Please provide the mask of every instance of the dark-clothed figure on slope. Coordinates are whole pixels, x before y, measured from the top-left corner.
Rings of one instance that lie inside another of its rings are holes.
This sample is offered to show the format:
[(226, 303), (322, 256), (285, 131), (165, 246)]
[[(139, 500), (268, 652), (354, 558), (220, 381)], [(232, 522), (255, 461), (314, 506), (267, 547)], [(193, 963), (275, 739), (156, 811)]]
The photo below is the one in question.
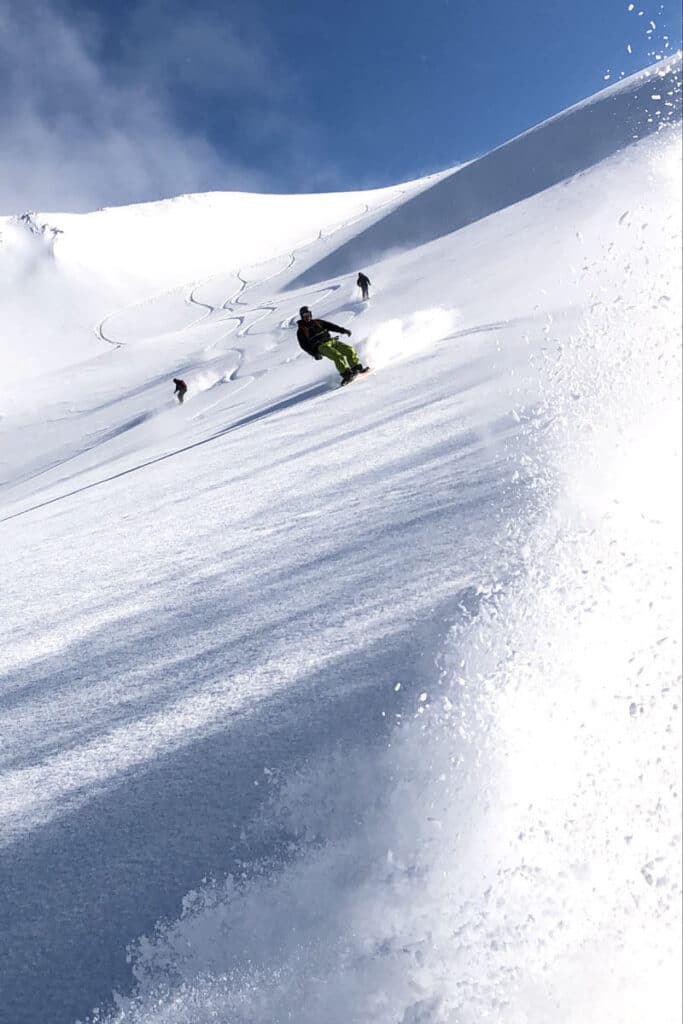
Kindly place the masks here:
[(342, 378), (342, 383), (348, 383), (356, 374), (365, 371), (353, 347), (341, 342), (338, 337), (330, 336), (331, 331), (351, 336), (350, 330), (321, 319), (314, 319), (310, 310), (306, 305), (300, 308), (300, 319), (297, 324), (297, 338), (301, 348), (316, 359), (320, 359), (324, 356), (333, 361)]
[(175, 386), (174, 393), (177, 395), (179, 404), (183, 404), (184, 398), (187, 391), (187, 385), (182, 379), (178, 379), (174, 378), (173, 382)]
[(371, 283), (369, 278), (362, 272), (359, 272), (357, 279), (357, 285), (361, 290), (362, 300), (367, 300), (369, 297), (369, 287)]

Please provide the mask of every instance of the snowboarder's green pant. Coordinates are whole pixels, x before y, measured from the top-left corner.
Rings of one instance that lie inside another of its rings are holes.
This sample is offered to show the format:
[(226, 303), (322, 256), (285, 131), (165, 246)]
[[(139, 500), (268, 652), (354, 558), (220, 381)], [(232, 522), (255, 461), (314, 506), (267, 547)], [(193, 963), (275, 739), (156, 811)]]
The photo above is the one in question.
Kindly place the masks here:
[(359, 363), (360, 361), (353, 347), (340, 341), (339, 338), (331, 338), (330, 340), (319, 345), (317, 350), (319, 354), (325, 356), (333, 361), (339, 373), (343, 375), (345, 370), (353, 367)]

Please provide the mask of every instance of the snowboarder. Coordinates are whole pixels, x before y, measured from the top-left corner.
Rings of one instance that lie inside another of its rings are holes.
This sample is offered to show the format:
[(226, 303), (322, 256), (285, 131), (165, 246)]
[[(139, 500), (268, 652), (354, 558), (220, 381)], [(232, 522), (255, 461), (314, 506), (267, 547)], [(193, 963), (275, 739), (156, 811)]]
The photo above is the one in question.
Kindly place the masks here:
[(357, 279), (357, 285), (361, 290), (362, 300), (365, 301), (369, 298), (369, 287), (371, 283), (369, 278), (362, 272), (359, 272)]
[(297, 338), (301, 348), (316, 359), (320, 359), (324, 356), (333, 361), (342, 378), (342, 384), (347, 384), (359, 373), (364, 372), (367, 368), (363, 367), (353, 347), (341, 342), (338, 337), (330, 337), (330, 331), (351, 336), (350, 330), (321, 319), (314, 319), (308, 306), (302, 306), (299, 311), (301, 319), (297, 323)]
[(187, 386), (185, 382), (181, 379), (174, 378), (173, 382), (175, 386), (174, 394), (177, 394), (178, 398), (178, 403), (183, 405), (184, 398), (187, 391)]

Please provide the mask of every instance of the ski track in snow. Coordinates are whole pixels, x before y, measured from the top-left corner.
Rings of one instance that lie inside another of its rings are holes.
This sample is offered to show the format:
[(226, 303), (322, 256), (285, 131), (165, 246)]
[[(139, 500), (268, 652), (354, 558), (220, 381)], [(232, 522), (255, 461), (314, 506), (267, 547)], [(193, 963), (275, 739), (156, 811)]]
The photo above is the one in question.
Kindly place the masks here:
[[(185, 302), (202, 307), (206, 311), (201, 317), (187, 324), (185, 329), (189, 330), (216, 314), (219, 309), (235, 314), (235, 305), (249, 305), (245, 295), (251, 290), (277, 278), (293, 269), (297, 261), (296, 251), (291, 251), (286, 258), (286, 265), (269, 275), (249, 280), (243, 277), (243, 270), (237, 270), (234, 275), (239, 284), (238, 289), (218, 305), (211, 304), (197, 297), (198, 290), (219, 280), (223, 275), (215, 275), (184, 290)], [(151, 297), (123, 310), (108, 314), (95, 329), (98, 338), (118, 349), (127, 343), (123, 340), (110, 337), (105, 331), (105, 325), (124, 313), (129, 314), (150, 306), (160, 300), (177, 293), (178, 288)], [(369, 213), (376, 213), (385, 207), (396, 204), (396, 197), (392, 198), (384, 203), (371, 207), (366, 202), (363, 212), (358, 216), (347, 220), (326, 232), (321, 228), (318, 233), (318, 240), (333, 238), (336, 232), (350, 227), (364, 220)], [(330, 287), (318, 290), (318, 298), (322, 301), (340, 286), (334, 285)], [(398, 198), (406, 194), (406, 189), (398, 189)], [(274, 260), (270, 258), (264, 264), (270, 263)], [(313, 243), (309, 243), (305, 248), (309, 249)], [(274, 305), (270, 311), (278, 309)]]
[[(123, 315), (130, 315), (152, 307), (160, 301), (174, 296), (182, 291), (185, 303), (199, 306), (205, 310), (202, 316), (186, 324), (184, 329), (188, 331), (215, 316), (219, 310), (226, 311), (239, 322), (238, 335), (247, 335), (253, 325), (279, 309), (277, 305), (256, 307), (243, 314), (235, 314), (235, 306), (249, 306), (247, 298), (249, 291), (276, 279), (294, 268), (297, 261), (296, 251), (292, 251), (285, 257), (286, 264), (271, 274), (246, 280), (241, 269), (233, 275), (239, 283), (239, 288), (217, 306), (198, 298), (197, 292), (220, 279), (223, 275), (216, 275), (186, 289), (174, 289), (152, 296), (125, 309), (107, 315), (94, 330), (98, 338), (116, 349), (120, 349), (129, 342), (111, 337), (105, 330), (105, 326)], [(332, 238), (337, 231), (348, 228), (364, 220), (370, 211), (374, 213), (396, 202), (396, 197), (372, 208), (366, 202), (362, 214), (342, 222), (326, 232), (321, 228), (318, 233), (318, 240)], [(322, 301), (335, 291), (339, 285), (318, 290), (318, 299)], [(256, 319), (242, 330), (245, 318), (263, 308), (263, 316)], [(294, 317), (282, 322), (281, 326), (289, 326)], [(400, 197), (406, 194), (406, 189), (399, 189), (396, 193)], [(237, 369), (230, 374), (231, 381), (236, 377)], [(233, 349), (225, 353), (233, 352), (239, 355), (239, 350)], [(273, 262), (272, 258), (262, 262), (268, 264)], [(310, 248), (313, 243), (309, 243), (306, 248)]]
[[(171, 289), (105, 317), (96, 328), (96, 335), (115, 349), (120, 349), (131, 343), (120, 338), (110, 337), (104, 329), (112, 320), (154, 308), (157, 304), (185, 293), (185, 303), (203, 306), (207, 312), (182, 327), (188, 332), (224, 311), (230, 314), (228, 319), (238, 337), (248, 337), (256, 325), (271, 326), (280, 308), (280, 303), (262, 303), (250, 308), (245, 296), (251, 291), (261, 288), (295, 266), (297, 258), (292, 251), (287, 260), (287, 265), (271, 274), (253, 277), (248, 282), (239, 270), (236, 275), (240, 283), (239, 290), (219, 306), (213, 306), (196, 299), (197, 284), (189, 290)], [(46, 501), (37, 503), (19, 512), (0, 519), (3, 522), (110, 481), (196, 447), (191, 445), (164, 454), (129, 469), (67, 492)], [(222, 350), (221, 357), (236, 356), (237, 364), (224, 376), (227, 383), (239, 380), (244, 387), (261, 374), (240, 377), (240, 371), (244, 358), (244, 350), (233, 347)], [(334, 294), (342, 285), (333, 284), (316, 290), (316, 300), (321, 303)], [(89, 445), (48, 468), (52, 469), (91, 451), (96, 445)], [(112, 437), (148, 420), (150, 414), (144, 413), (131, 423), (130, 427), (123, 426), (113, 432)], [(297, 314), (278, 321), (277, 326), (282, 330), (290, 328), (297, 318)], [(357, 314), (351, 306), (346, 306), (347, 319), (353, 319)], [(362, 216), (340, 224), (339, 228), (344, 228), (362, 219)], [(247, 307), (243, 313), (234, 312), (236, 304)], [(209, 441), (221, 436), (226, 430), (204, 440)], [(40, 476), (40, 472), (24, 478), (25, 481)], [(235, 429), (241, 425), (239, 421), (227, 430)], [(212, 349), (221, 343), (215, 340)], [(234, 332), (226, 331), (225, 338)], [(274, 261), (270, 259), (263, 262), (269, 264)], [(334, 231), (325, 236), (330, 238)]]

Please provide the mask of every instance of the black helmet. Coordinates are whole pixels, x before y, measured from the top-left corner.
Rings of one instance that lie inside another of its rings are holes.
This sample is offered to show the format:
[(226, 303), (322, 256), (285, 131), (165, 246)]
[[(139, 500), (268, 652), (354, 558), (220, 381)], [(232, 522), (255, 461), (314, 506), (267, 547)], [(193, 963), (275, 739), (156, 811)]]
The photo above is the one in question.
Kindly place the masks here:
[(302, 306), (299, 311), (300, 317), (303, 318), (306, 314), (310, 314), (311, 312), (308, 306)]

